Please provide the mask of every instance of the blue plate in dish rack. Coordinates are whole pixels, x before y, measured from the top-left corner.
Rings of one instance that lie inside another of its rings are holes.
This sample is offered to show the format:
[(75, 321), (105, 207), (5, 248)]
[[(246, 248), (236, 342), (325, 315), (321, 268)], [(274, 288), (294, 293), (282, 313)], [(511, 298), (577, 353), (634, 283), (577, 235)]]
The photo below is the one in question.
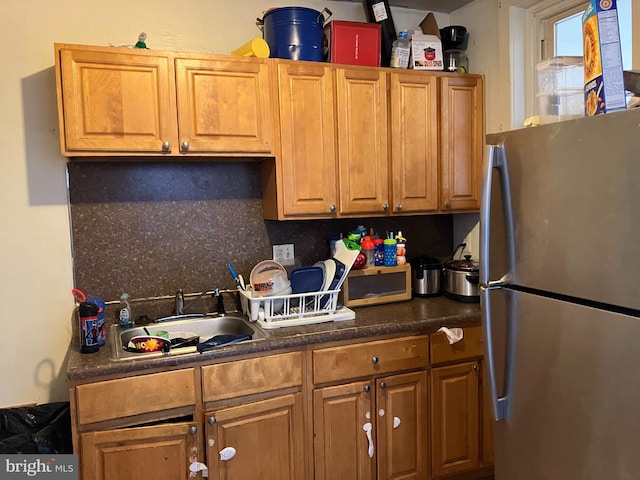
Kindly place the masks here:
[(324, 285), (324, 269), (318, 266), (313, 266), (311, 267), (304, 267), (296, 269), (291, 272), (290, 279), (292, 291), (293, 294), (301, 293), (316, 292), (321, 291)]
[[(296, 269), (291, 272), (290, 278), (292, 294), (313, 293), (321, 291), (324, 285), (325, 278), (324, 277), (325, 269), (315, 265), (311, 267), (304, 267)], [(304, 297), (305, 306), (308, 307), (313, 304), (316, 295), (309, 295)], [(299, 298), (294, 298), (290, 300), (293, 306), (298, 306)]]

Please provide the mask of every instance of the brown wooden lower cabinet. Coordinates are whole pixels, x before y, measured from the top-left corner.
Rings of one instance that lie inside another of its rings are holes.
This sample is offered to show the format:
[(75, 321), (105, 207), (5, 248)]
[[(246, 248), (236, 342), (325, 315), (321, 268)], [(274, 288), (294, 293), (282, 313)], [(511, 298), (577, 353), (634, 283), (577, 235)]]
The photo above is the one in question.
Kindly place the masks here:
[(417, 480), (428, 479), (427, 371), (420, 371), (411, 373), (392, 375), (368, 381), (362, 381), (316, 389), (314, 395), (315, 480), (352, 479), (405, 479)]
[[(193, 462), (201, 462), (211, 480), (475, 480), (491, 474), (493, 460), (490, 407), (482, 387), (480, 333), (472, 328), (461, 342), (451, 346), (437, 334), (357, 342), (237, 359), (221, 363), (79, 384), (71, 389), (75, 451), (80, 454), (81, 480), (131, 480), (150, 475), (157, 480), (203, 479), (203, 472), (189, 472)], [(97, 413), (91, 412), (105, 397), (123, 399), (127, 391), (144, 391), (145, 400), (120, 415), (110, 401)]]
[(373, 442), (373, 427), (368, 433), (364, 430), (364, 426), (371, 423), (371, 415), (373, 404), (371, 381), (359, 381), (346, 384), (316, 389), (314, 393), (314, 459), (316, 480), (351, 479), (372, 480), (375, 471), (373, 458), (368, 454), (370, 437)]
[(434, 368), (431, 373), (431, 409), (432, 429), (431, 427), (433, 477), (437, 478), (479, 468), (480, 464), (480, 427), (479, 378), (479, 361), (475, 361)]
[(378, 480), (400, 479), (417, 480), (429, 478), (428, 439), (428, 384), (426, 371), (400, 374), (376, 380), (376, 411), (378, 415)]
[(302, 393), (288, 395), (232, 407), (209, 411), (205, 414), (207, 451), (209, 478), (216, 480), (296, 480), (304, 478), (304, 463), (302, 397)]
[(154, 426), (108, 430), (81, 434), (81, 446), (82, 452), (80, 466), (83, 480), (136, 480), (149, 476), (155, 480), (185, 480), (195, 478), (190, 475), (189, 468), (191, 461), (203, 460), (202, 433), (198, 423), (189, 422)]
[(481, 388), (482, 396), (481, 401), (482, 405), (483, 419), (482, 428), (483, 426), (482, 441), (482, 458), (484, 466), (493, 466), (494, 462), (493, 433), (493, 414), (488, 385), (483, 380)]

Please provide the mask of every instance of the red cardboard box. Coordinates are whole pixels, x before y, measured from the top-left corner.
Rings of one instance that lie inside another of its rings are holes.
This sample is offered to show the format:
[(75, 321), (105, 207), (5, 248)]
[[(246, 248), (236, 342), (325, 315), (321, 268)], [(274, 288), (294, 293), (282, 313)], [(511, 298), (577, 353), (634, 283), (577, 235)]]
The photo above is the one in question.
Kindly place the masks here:
[(374, 23), (354, 22), (333, 20), (324, 26), (324, 47), (325, 61), (333, 63), (355, 65), (380, 66), (381, 25)]

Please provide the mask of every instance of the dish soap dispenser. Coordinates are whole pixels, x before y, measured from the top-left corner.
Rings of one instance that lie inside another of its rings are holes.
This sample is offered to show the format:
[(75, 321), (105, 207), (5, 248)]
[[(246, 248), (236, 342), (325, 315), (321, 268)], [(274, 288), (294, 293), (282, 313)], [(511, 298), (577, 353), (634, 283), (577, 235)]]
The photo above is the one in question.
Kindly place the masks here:
[(129, 328), (133, 326), (132, 312), (129, 300), (129, 296), (127, 293), (123, 293), (120, 298), (119, 320), (120, 322), (119, 324), (121, 328)]

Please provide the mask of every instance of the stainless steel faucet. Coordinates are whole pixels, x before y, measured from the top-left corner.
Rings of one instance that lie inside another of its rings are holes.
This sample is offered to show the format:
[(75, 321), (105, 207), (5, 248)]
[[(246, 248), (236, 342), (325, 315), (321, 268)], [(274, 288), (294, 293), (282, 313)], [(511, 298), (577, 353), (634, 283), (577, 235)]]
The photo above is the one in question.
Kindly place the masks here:
[(184, 314), (185, 306), (185, 302), (183, 289), (179, 289), (176, 293), (175, 298), (175, 314), (178, 315), (182, 315)]
[(226, 313), (224, 305), (224, 300), (223, 298), (222, 293), (217, 287), (214, 291), (214, 296), (217, 300), (217, 313), (221, 316), (227, 315), (226, 314)]

